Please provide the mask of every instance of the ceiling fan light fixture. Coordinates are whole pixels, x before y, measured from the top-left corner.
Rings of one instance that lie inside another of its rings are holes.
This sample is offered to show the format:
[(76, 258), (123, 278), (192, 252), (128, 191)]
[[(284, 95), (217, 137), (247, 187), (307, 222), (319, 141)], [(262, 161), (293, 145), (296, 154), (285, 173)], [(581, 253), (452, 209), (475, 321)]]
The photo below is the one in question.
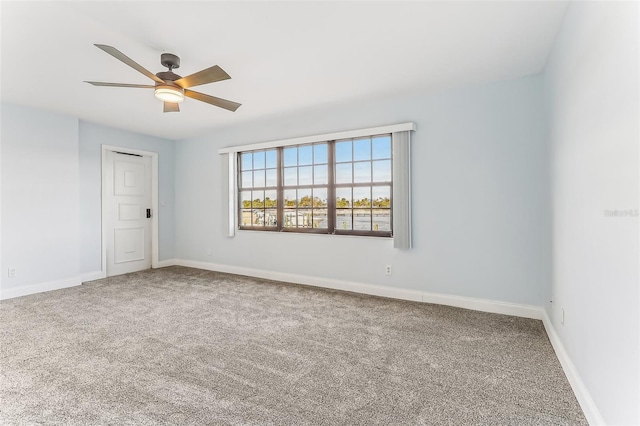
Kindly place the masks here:
[(164, 71), (154, 74), (112, 46), (100, 44), (95, 44), (95, 46), (149, 78), (155, 81), (155, 85), (132, 84), (85, 81), (95, 86), (103, 86), (137, 88), (154, 88), (155, 97), (164, 103), (163, 112), (180, 112), (178, 104), (184, 101), (185, 94), (192, 99), (234, 112), (239, 108), (241, 104), (188, 89), (192, 87), (224, 80), (231, 78), (223, 69), (216, 65), (194, 73), (185, 77), (181, 77), (172, 71), (180, 66), (180, 58), (176, 55), (165, 53), (161, 54), (161, 64), (169, 69)]
[(166, 85), (160, 85), (155, 88), (155, 97), (160, 100), (164, 102), (179, 103), (183, 102), (184, 98), (184, 90), (180, 88), (174, 86)]

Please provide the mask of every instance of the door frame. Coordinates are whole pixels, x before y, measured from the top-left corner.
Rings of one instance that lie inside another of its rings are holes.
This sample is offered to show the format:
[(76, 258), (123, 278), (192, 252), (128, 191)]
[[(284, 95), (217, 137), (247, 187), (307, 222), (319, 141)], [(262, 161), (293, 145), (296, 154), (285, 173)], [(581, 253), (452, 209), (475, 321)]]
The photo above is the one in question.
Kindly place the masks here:
[(151, 158), (151, 200), (152, 204), (151, 239), (151, 268), (154, 269), (158, 267), (159, 259), (158, 238), (159, 232), (158, 211), (158, 153), (154, 152), (102, 144), (101, 147), (101, 226), (102, 230), (101, 234), (102, 252), (102, 276), (107, 277), (107, 232), (106, 219), (107, 215), (106, 200), (107, 196), (106, 189), (106, 177), (107, 165), (106, 153), (109, 151), (138, 155)]

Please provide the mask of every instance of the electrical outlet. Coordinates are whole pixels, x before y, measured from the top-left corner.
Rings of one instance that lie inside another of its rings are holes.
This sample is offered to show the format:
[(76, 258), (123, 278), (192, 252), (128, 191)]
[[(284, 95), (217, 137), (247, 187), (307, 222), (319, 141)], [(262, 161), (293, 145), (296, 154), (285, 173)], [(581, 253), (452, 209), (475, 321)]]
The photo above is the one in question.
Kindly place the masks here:
[(389, 276), (392, 275), (392, 266), (390, 265), (386, 265), (385, 268), (385, 275)]
[(561, 324), (564, 325), (565, 319), (565, 312), (564, 308), (561, 308)]
[(16, 277), (16, 269), (14, 268), (8, 268), (8, 277), (11, 278)]
[(209, 256), (213, 255), (212, 254), (212, 250), (211, 248), (207, 248), (206, 253)]

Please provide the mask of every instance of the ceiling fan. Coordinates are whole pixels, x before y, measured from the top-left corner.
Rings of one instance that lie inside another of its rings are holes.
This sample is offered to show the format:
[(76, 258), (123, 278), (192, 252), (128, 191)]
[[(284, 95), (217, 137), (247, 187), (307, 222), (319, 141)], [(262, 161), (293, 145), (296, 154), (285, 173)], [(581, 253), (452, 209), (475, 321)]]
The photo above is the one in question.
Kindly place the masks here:
[(172, 70), (180, 67), (180, 58), (174, 54), (166, 53), (161, 54), (161, 64), (169, 70), (160, 72), (155, 75), (134, 61), (112, 46), (95, 44), (97, 47), (155, 81), (155, 85), (150, 85), (115, 83), (84, 81), (95, 86), (103, 86), (137, 88), (154, 88), (156, 98), (164, 102), (164, 112), (179, 112), (179, 104), (183, 101), (185, 96), (222, 108), (235, 112), (242, 104), (190, 90), (188, 88), (232, 78), (223, 69), (216, 65), (205, 69), (185, 77), (175, 74)]

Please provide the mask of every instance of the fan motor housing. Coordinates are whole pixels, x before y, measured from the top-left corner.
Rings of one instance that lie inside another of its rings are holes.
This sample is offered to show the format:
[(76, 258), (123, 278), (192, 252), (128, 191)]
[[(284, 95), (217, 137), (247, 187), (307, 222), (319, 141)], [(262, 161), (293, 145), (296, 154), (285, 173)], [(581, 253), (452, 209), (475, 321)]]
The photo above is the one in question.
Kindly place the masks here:
[(180, 58), (176, 55), (169, 53), (162, 53), (161, 56), (161, 64), (165, 67), (169, 68), (170, 70), (172, 69), (176, 69), (180, 67)]
[(161, 79), (165, 81), (173, 81), (177, 80), (181, 78), (181, 76), (174, 73), (170, 71), (163, 71), (165, 72), (160, 72), (156, 73), (156, 76)]

